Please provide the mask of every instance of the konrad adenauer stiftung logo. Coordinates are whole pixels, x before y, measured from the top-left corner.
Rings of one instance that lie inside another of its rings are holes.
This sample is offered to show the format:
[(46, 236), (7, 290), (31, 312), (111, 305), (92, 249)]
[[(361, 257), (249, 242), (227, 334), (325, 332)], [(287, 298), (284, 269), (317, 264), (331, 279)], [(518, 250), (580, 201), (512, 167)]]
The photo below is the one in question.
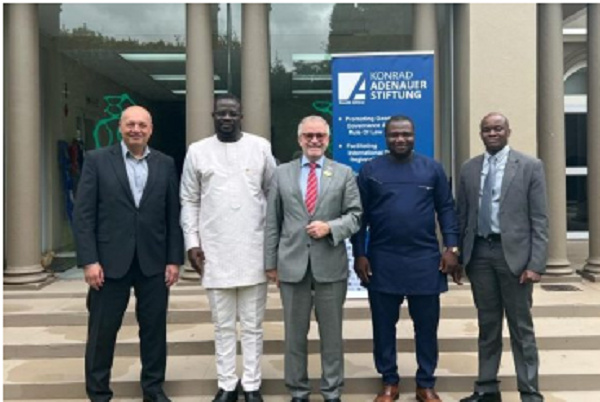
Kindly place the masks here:
[(338, 73), (338, 96), (339, 104), (364, 104), (366, 99), (366, 85), (365, 74), (360, 72), (346, 72), (344, 73)]

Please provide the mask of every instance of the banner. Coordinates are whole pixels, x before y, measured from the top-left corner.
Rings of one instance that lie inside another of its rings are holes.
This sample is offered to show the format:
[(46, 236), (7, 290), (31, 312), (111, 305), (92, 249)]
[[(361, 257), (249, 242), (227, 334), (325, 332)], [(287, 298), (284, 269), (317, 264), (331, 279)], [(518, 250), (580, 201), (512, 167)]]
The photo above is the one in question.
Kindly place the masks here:
[(434, 103), (433, 81), (434, 73), (433, 52), (408, 52), (406, 53), (392, 53), (342, 54), (332, 55), (333, 135), (333, 156), (336, 161), (349, 165), (356, 172), (364, 162), (385, 153), (386, 149), (384, 134), (385, 121), (394, 115), (406, 115), (415, 121), (415, 151), (433, 157)]
[[(332, 151), (334, 160), (350, 166), (357, 173), (363, 163), (386, 152), (385, 133), (385, 122), (393, 115), (403, 115), (411, 118), (415, 125), (415, 151), (433, 157), (434, 147), (434, 52), (405, 52), (394, 53), (334, 54), (331, 61), (333, 106), (332, 127)], [(348, 297), (366, 297), (366, 290), (362, 287), (353, 270), (353, 260), (351, 252), (351, 244), (347, 242), (350, 264), (350, 272)]]

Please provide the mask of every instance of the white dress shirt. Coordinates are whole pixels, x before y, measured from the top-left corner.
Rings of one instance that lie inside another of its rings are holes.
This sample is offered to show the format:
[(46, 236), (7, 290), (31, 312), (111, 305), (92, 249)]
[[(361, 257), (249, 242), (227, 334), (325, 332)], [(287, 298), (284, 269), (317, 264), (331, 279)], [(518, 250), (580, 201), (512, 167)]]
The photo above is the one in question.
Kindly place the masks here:
[(201, 246), (205, 255), (204, 275), (202, 281), (205, 288), (226, 288), (253, 285), (267, 281), (264, 271), (264, 225), (266, 209), (266, 196), (275, 168), (275, 163), (269, 142), (261, 137), (247, 133), (242, 133), (242, 137), (236, 142), (221, 142), (215, 135), (191, 144), (187, 153), (182, 174), (180, 194), (182, 207), (181, 222), (186, 246), (186, 250)]

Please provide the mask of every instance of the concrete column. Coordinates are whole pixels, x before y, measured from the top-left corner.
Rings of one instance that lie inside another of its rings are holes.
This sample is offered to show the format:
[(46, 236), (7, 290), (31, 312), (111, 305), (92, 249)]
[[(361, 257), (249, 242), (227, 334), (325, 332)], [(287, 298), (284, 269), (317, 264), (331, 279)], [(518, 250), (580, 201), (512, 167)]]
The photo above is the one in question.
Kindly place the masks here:
[(40, 160), (41, 123), (40, 104), (39, 35), (38, 6), (33, 4), (13, 4), (5, 6), (5, 11), (8, 15), (7, 57), (4, 62), (8, 69), (7, 92), (7, 120), (5, 136), (6, 224), (6, 251), (7, 267), (4, 273), (4, 284), (24, 284), (42, 282), (48, 278), (40, 264), (41, 251)]
[(253, 4), (242, 4), (242, 58), (241, 85), (242, 105), (244, 116), (242, 124), (243, 130), (259, 135), (269, 140), (271, 136), (270, 95), (270, 60), (269, 37), (269, 4)]
[(434, 158), (439, 161), (441, 158), (441, 145), (440, 112), (441, 108), (440, 101), (439, 61), (437, 31), (436, 4), (419, 3), (413, 5), (413, 17), (414, 23), (413, 42), (413, 49), (416, 51), (434, 51)]
[(600, 4), (589, 4), (587, 9), (588, 79), (587, 130), (587, 160), (588, 174), (587, 179), (588, 199), (589, 251), (589, 256), (584, 268), (584, 272), (600, 278), (600, 204), (597, 200), (600, 200), (600, 126)]
[[(485, 151), (479, 133), (479, 124), (482, 117), (486, 114), (493, 111), (501, 112), (509, 118), (513, 134), (510, 139), (510, 145), (516, 149), (535, 156), (537, 147), (535, 134), (537, 125), (536, 120), (536, 48), (536, 4), (476, 4), (454, 5), (454, 97), (456, 142), (455, 149), (455, 169), (458, 174), (461, 164), (466, 160)], [(494, 54), (501, 58), (501, 63), (494, 57), (481, 56), (487, 54)], [(510, 19), (498, 19), (498, 15), (511, 15)]]
[(186, 141), (188, 145), (196, 141), (214, 134), (214, 128), (211, 116), (214, 99), (214, 72), (212, 38), (212, 26), (210, 12), (210, 4), (195, 4), (186, 4)]
[[(45, 210), (42, 220), (45, 224), (43, 228), (45, 232), (46, 244), (42, 244), (42, 250), (59, 250), (67, 244), (73, 244), (71, 232), (63, 229), (69, 225), (65, 212), (63, 185), (60, 175), (60, 170), (58, 158), (58, 140), (65, 140), (69, 142), (73, 139), (65, 136), (63, 126), (63, 86), (64, 80), (60, 78), (62, 72), (58, 41), (58, 36), (52, 36), (48, 35), (42, 43), (42, 54), (40, 62), (44, 67), (42, 71), (42, 86), (43, 111), (42, 115), (43, 127), (43, 139), (42, 158), (44, 165), (43, 171)], [(80, 138), (85, 134), (80, 133)]]
[(552, 275), (565, 275), (573, 272), (567, 257), (566, 218), (565, 142), (564, 123), (563, 39), (562, 32), (562, 4), (538, 4), (538, 13), (538, 134), (539, 156), (544, 161), (547, 181), (549, 226), (549, 234), (547, 274)]
[[(453, 67), (454, 72), (453, 77), (454, 83), (453, 102), (455, 110), (454, 116), (456, 137), (455, 142), (455, 152), (454, 169), (457, 178), (462, 164), (472, 156), (471, 145), (472, 141), (470, 133), (472, 129), (470, 103), (470, 76), (469, 71), (470, 49), (470, 31), (469, 27), (470, 15), (470, 5), (466, 4), (458, 4), (454, 6), (453, 21), (454, 32), (453, 39), (454, 54)], [(457, 186), (456, 179), (454, 181), (455, 188)]]
[[(215, 134), (212, 115), (214, 99), (214, 69), (212, 39), (212, 24), (210, 10), (211, 4), (186, 4), (186, 141), (187, 145)], [(187, 262), (187, 254), (184, 258), (185, 263), (181, 276), (182, 280), (196, 281), (200, 279), (197, 273)]]

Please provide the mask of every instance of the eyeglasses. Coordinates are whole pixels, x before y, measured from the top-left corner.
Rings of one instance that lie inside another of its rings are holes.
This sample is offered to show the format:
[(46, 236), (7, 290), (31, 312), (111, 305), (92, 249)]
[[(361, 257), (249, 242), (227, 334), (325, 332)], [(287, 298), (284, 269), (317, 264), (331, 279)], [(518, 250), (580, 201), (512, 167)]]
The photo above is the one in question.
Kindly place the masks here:
[(320, 141), (324, 139), (327, 135), (326, 133), (302, 133), (303, 138), (310, 141), (310, 140), (315, 139), (319, 140)]

